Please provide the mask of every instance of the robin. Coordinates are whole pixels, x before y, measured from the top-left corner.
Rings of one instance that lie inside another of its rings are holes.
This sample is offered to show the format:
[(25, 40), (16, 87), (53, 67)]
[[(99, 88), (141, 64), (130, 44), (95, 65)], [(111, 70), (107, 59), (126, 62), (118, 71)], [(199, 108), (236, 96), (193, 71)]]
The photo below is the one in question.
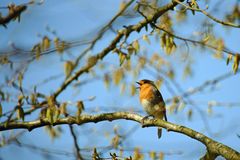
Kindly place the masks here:
[[(165, 103), (161, 94), (155, 85), (153, 81), (145, 79), (135, 83), (139, 84), (140, 92), (139, 96), (140, 102), (142, 105), (144, 109), (148, 114), (148, 116), (144, 117), (143, 120), (148, 117), (151, 116), (158, 119), (162, 119), (164, 118), (166, 122), (167, 120), (166, 111), (165, 107)], [(160, 138), (162, 134), (162, 128), (159, 127), (158, 130), (158, 138)]]

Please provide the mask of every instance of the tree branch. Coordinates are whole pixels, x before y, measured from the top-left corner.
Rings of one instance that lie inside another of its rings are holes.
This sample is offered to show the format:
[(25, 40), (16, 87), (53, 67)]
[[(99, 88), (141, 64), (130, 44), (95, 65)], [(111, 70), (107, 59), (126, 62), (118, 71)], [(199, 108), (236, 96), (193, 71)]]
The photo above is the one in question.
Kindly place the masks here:
[(93, 67), (101, 60), (112, 51), (124, 36), (127, 38), (131, 33), (135, 31), (140, 32), (142, 28), (149, 24), (151, 22), (155, 22), (158, 18), (169, 10), (173, 9), (178, 3), (176, 2), (172, 2), (159, 8), (152, 16), (147, 19), (144, 19), (137, 24), (128, 26), (123, 29), (118, 31), (118, 33), (111, 43), (99, 53), (89, 58), (88, 63), (79, 70), (72, 76), (67, 79), (64, 82), (57, 90), (53, 95), (54, 100), (70, 83), (75, 80), (81, 75), (86, 72), (87, 72)]
[(21, 5), (17, 6), (13, 5), (14, 6), (8, 6), (11, 7), (11, 11), (9, 11), (8, 15), (4, 17), (1, 17), (0, 15), (0, 25), (4, 25), (2, 26), (6, 27), (6, 24), (10, 22), (10, 21), (16, 19), (14, 18), (20, 17), (20, 14), (27, 9), (27, 6), (25, 5)]
[[(169, 131), (171, 131), (183, 134), (196, 140), (202, 143), (207, 147), (207, 151), (213, 155), (219, 155), (224, 157), (227, 159), (235, 160), (240, 159), (240, 153), (227, 146), (212, 139), (198, 132), (186, 127), (161, 120), (153, 119), (146, 119), (144, 122), (144, 126), (148, 127), (153, 126), (163, 127)], [(95, 123), (105, 121), (110, 121), (123, 119), (135, 121), (141, 123), (143, 117), (137, 114), (125, 112), (116, 112), (114, 113), (106, 113), (95, 115), (82, 115), (79, 117), (69, 117), (63, 118), (56, 120), (53, 124), (53, 126), (57, 125), (68, 124), (75, 124), (82, 125), (82, 124), (94, 122)], [(45, 117), (45, 119), (33, 121), (25, 122), (9, 122), (8, 125), (0, 124), (0, 131), (15, 129), (27, 129), (30, 131), (36, 128), (43, 127), (41, 126), (51, 125), (51, 124)]]
[(180, 4), (186, 8), (187, 9), (194, 11), (199, 12), (203, 14), (214, 21), (218, 23), (223, 25), (232, 27), (236, 28), (240, 28), (240, 25), (237, 25), (230, 22), (226, 22), (218, 19), (211, 15), (209, 13), (202, 9), (196, 8), (191, 7), (186, 5), (186, 4), (183, 3), (178, 0), (173, 0), (176, 2), (179, 4)]
[(74, 141), (74, 145), (76, 150), (75, 153), (76, 151), (76, 157), (77, 159), (75, 160), (83, 160), (83, 159), (80, 153), (80, 147), (79, 147), (76, 134), (75, 134), (73, 126), (71, 124), (69, 125), (70, 131)]

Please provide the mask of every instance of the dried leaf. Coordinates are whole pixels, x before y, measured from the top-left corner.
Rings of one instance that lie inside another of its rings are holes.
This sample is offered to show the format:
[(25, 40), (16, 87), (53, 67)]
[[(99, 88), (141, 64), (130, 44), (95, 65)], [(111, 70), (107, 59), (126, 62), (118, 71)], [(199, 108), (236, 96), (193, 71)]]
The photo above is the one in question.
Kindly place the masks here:
[(2, 64), (2, 65), (10, 63), (10, 62), (7, 56), (0, 56), (0, 64)]
[(76, 107), (77, 105), (77, 110), (76, 115), (78, 124), (80, 122), (80, 118), (81, 114), (84, 109), (84, 105), (82, 101), (78, 101)]
[(81, 116), (80, 115), (84, 109), (84, 106), (83, 101), (78, 101), (76, 105), (78, 110), (77, 114), (78, 112), (77, 116)]

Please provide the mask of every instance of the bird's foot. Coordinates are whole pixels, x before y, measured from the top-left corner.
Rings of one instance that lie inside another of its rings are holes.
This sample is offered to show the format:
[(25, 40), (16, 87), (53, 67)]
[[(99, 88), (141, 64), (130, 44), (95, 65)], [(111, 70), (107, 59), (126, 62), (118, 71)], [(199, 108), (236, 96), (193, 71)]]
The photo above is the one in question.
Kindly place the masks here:
[(166, 128), (167, 133), (168, 132), (172, 130), (170, 128)]
[(145, 127), (144, 122), (144, 121), (150, 117), (153, 117), (150, 115), (143, 117), (141, 121), (142, 128), (144, 128)]

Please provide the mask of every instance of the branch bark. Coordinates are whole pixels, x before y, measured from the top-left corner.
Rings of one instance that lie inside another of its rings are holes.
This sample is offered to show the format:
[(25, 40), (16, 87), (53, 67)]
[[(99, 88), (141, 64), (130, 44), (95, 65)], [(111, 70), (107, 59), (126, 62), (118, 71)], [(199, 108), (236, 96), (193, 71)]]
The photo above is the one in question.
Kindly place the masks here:
[[(229, 147), (210, 138), (198, 132), (186, 127), (161, 120), (153, 119), (147, 119), (145, 120), (144, 121), (144, 126), (148, 127), (152, 126), (156, 126), (164, 128), (168, 130), (169, 131), (171, 131), (183, 134), (196, 140), (202, 143), (206, 146), (208, 154), (209, 153), (211, 153), (211, 155), (222, 156), (227, 159), (236, 160), (240, 159), (240, 153)], [(74, 117), (70, 116), (65, 118), (63, 118), (56, 120), (53, 124), (53, 126), (57, 125), (68, 124), (75, 124), (82, 125), (82, 124), (94, 122), (95, 123), (105, 121), (110, 121), (124, 119), (134, 121), (141, 123), (143, 117), (137, 114), (125, 112), (115, 112), (113, 113), (106, 113), (95, 115), (82, 115), (79, 117)], [(0, 131), (15, 129), (27, 129), (30, 131), (36, 128), (43, 127), (41, 126), (51, 125), (51, 123), (46, 119), (42, 119), (44, 120), (38, 120), (26, 122), (10, 122), (6, 125), (4, 124), (0, 124)]]

